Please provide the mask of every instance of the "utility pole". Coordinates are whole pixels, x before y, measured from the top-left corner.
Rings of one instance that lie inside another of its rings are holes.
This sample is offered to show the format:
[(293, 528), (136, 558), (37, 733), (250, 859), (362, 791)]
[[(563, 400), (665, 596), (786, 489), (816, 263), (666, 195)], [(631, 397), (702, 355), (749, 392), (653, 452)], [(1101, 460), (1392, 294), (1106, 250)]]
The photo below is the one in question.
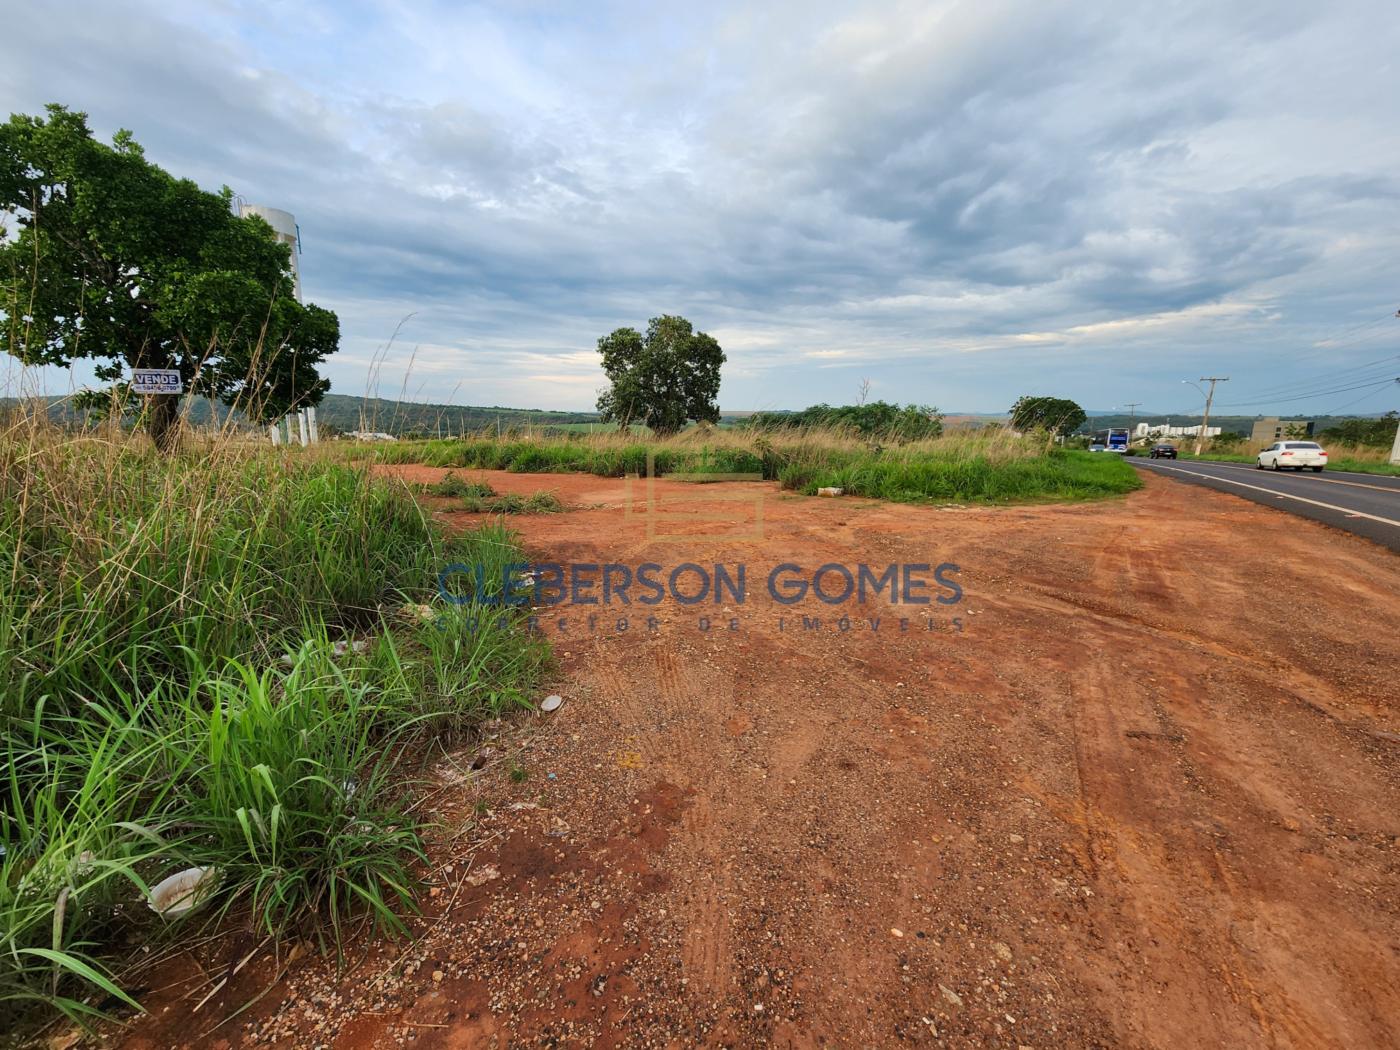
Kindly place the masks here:
[[(1398, 425), (1395, 439), (1393, 445), (1389, 462), (1392, 465), (1400, 465), (1400, 425)], [(1400, 318), (1400, 309), (1397, 309), (1395, 317)], [(1395, 382), (1400, 383), (1400, 377), (1397, 377)]]
[[(1400, 425), (1397, 425), (1397, 431), (1391, 452), (1389, 463), (1392, 465), (1400, 465)], [(1395, 381), (1400, 384), (1400, 377), (1397, 377)], [(1400, 316), (1400, 311), (1398, 311), (1396, 316)]]
[[(1229, 377), (1199, 377), (1201, 383), (1210, 382), (1209, 392), (1202, 390), (1206, 397), (1202, 423), (1197, 435), (1193, 454), (1199, 456), (1201, 452), (1206, 430), (1208, 425), (1216, 382), (1229, 381)], [(1198, 386), (1198, 390), (1202, 389)]]
[(1143, 403), (1125, 403), (1130, 410), (1130, 425), (1129, 429), (1130, 435), (1130, 442), (1135, 436), (1135, 409)]

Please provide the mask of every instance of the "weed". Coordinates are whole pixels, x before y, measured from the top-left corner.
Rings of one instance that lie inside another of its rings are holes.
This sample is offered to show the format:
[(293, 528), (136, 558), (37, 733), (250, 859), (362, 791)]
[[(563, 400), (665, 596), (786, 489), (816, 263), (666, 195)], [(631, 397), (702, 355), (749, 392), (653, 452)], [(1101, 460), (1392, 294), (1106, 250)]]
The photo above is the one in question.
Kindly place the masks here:
[(450, 472), (438, 482), (424, 486), (425, 490), (433, 495), (452, 498), (485, 499), (494, 496), (495, 492), (489, 484), (484, 482), (469, 482)]

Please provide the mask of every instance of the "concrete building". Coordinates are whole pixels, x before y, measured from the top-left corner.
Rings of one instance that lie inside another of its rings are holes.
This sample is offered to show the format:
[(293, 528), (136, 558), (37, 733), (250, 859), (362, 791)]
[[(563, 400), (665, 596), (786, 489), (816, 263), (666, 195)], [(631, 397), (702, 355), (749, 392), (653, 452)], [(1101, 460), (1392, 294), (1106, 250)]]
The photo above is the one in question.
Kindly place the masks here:
[(1250, 440), (1252, 446), (1263, 447), (1285, 438), (1302, 436), (1308, 438), (1314, 435), (1314, 420), (1283, 420), (1276, 417), (1257, 420), (1253, 426)]

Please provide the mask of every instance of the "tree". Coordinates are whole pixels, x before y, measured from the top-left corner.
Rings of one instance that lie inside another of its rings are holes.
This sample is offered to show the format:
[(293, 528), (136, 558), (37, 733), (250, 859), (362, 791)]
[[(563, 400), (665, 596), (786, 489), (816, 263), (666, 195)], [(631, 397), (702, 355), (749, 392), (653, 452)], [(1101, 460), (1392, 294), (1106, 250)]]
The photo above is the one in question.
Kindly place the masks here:
[(612, 386), (600, 395), (597, 405), (604, 422), (618, 422), (625, 431), (632, 423), (643, 423), (661, 436), (676, 433), (690, 420), (715, 423), (719, 421), (718, 396), (721, 366), (727, 358), (716, 340), (706, 333), (694, 331), (690, 322), (679, 316), (665, 315), (649, 320), (645, 336), (630, 327), (619, 328), (598, 340), (604, 373)]
[(1027, 396), (1020, 397), (1010, 410), (1010, 422), (1013, 429), (1023, 431), (1042, 429), (1055, 434), (1067, 434), (1076, 430), (1086, 422), (1087, 414), (1078, 404), (1070, 400), (1043, 396)]
[[(97, 378), (117, 385), (89, 401), (105, 400), (123, 410), (133, 405), (124, 376), (129, 368), (178, 369), (188, 393), (206, 395), (236, 407), (256, 422), (272, 421), (299, 407), (317, 403), (330, 387), (314, 367), (338, 347), (339, 327), (335, 313), (294, 300), (289, 251), (262, 219), (235, 217), (229, 188), (212, 194), (151, 164), (128, 131), (118, 131), (110, 147), (92, 138), (85, 114), (50, 104), (47, 119), (16, 114), (0, 127), (0, 211), (15, 221), (0, 224), (0, 304), (6, 350), (27, 364), (67, 366), (82, 357), (97, 360)], [(152, 397), (141, 417), (161, 450), (173, 449), (178, 433), (177, 397)]]
[(1392, 410), (1377, 418), (1350, 418), (1323, 430), (1319, 436), (1323, 439), (1342, 444), (1365, 447), (1388, 448), (1393, 442), (1400, 419), (1396, 411)]

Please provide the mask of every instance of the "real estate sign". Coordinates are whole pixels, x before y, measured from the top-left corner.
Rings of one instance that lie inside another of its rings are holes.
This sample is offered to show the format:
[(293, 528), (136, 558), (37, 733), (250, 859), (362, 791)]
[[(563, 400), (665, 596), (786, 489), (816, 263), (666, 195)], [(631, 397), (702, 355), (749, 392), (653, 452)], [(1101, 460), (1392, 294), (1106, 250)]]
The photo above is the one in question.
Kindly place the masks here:
[(131, 389), (136, 394), (179, 394), (184, 391), (179, 370), (159, 369), (135, 369), (132, 374)]

